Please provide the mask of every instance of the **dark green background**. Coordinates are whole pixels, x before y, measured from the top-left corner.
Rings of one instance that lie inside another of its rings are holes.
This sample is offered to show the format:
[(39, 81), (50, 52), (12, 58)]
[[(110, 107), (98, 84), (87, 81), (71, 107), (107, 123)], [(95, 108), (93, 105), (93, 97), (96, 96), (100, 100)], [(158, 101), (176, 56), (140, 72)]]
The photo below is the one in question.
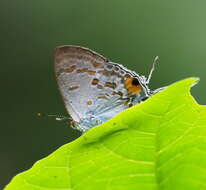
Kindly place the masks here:
[(67, 114), (56, 85), (53, 68), (53, 50), (57, 45), (72, 44), (88, 47), (106, 56), (115, 62), (120, 63), (139, 73), (147, 75), (155, 56), (159, 54), (160, 62), (150, 84), (152, 89), (167, 85), (190, 76), (197, 76), (201, 78), (201, 82), (192, 91), (198, 102), (205, 104), (206, 84), (206, 0), (169, 0), (89, 0), (35, 0), (31, 1), (25, 0), (10, 1), (6, 0), (0, 0), (0, 60), (1, 67), (0, 72), (1, 89), (0, 162), (0, 189), (9, 182), (12, 176), (31, 167), (34, 162), (45, 157), (62, 145), (76, 139), (80, 134), (70, 128), (63, 122), (57, 122), (50, 118), (37, 118), (34, 113), (41, 112), (63, 114)]

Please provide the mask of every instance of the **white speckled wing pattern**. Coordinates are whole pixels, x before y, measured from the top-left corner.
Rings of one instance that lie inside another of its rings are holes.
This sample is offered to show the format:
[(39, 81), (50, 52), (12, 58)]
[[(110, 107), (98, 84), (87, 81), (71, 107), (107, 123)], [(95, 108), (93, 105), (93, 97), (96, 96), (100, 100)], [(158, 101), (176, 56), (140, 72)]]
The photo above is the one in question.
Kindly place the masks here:
[[(74, 121), (75, 125), (79, 130), (84, 131), (94, 126), (106, 121), (125, 109), (132, 105), (140, 102), (143, 97), (145, 97), (145, 93), (144, 86), (141, 85), (141, 76), (129, 70), (118, 64), (110, 62), (109, 60), (95, 52), (83, 47), (75, 46), (62, 46), (55, 49), (55, 72), (59, 88), (63, 98), (67, 110)], [(136, 82), (136, 87), (132, 84)], [(139, 88), (136, 88), (137, 84)]]

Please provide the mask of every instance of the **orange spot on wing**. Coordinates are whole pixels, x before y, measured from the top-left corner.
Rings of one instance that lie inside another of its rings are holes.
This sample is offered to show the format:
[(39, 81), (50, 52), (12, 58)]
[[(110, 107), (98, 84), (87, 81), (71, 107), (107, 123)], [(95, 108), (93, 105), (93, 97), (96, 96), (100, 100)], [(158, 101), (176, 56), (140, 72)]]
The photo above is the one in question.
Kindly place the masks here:
[(129, 94), (134, 95), (135, 95), (141, 92), (142, 90), (142, 88), (140, 84), (138, 83), (136, 78), (130, 77), (128, 78), (126, 78), (124, 82), (125, 86), (129, 93)]

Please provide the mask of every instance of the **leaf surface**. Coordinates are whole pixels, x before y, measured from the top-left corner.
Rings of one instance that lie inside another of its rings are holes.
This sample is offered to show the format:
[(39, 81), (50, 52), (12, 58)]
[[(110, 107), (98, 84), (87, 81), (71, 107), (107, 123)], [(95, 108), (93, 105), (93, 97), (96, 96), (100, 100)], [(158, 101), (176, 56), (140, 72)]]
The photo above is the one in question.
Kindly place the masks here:
[(31, 169), (15, 176), (5, 190), (139, 190), (201, 190), (206, 189), (206, 107), (198, 105), (189, 92), (192, 85), (198, 81), (194, 78), (190, 78), (173, 84), (166, 89), (150, 98), (143, 103), (126, 110), (107, 122), (90, 130), (79, 138), (72, 142), (63, 146), (47, 157), (35, 163)]

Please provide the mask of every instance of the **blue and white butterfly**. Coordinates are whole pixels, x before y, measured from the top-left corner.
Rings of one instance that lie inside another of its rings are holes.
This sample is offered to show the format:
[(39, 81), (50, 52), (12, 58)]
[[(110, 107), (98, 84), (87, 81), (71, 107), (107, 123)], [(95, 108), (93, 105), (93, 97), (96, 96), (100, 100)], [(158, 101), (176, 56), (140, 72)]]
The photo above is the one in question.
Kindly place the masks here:
[(162, 89), (162, 88), (152, 91), (150, 90), (148, 86), (155, 64), (157, 61), (157, 56), (155, 59), (148, 78), (147, 78), (132, 71), (119, 64), (111, 62), (103, 56), (89, 49), (77, 46), (62, 46), (56, 48), (54, 58), (55, 56), (55, 72), (59, 89), (68, 112), (71, 117), (70, 122), (74, 128), (83, 132), (110, 119), (127, 108), (140, 103)]

